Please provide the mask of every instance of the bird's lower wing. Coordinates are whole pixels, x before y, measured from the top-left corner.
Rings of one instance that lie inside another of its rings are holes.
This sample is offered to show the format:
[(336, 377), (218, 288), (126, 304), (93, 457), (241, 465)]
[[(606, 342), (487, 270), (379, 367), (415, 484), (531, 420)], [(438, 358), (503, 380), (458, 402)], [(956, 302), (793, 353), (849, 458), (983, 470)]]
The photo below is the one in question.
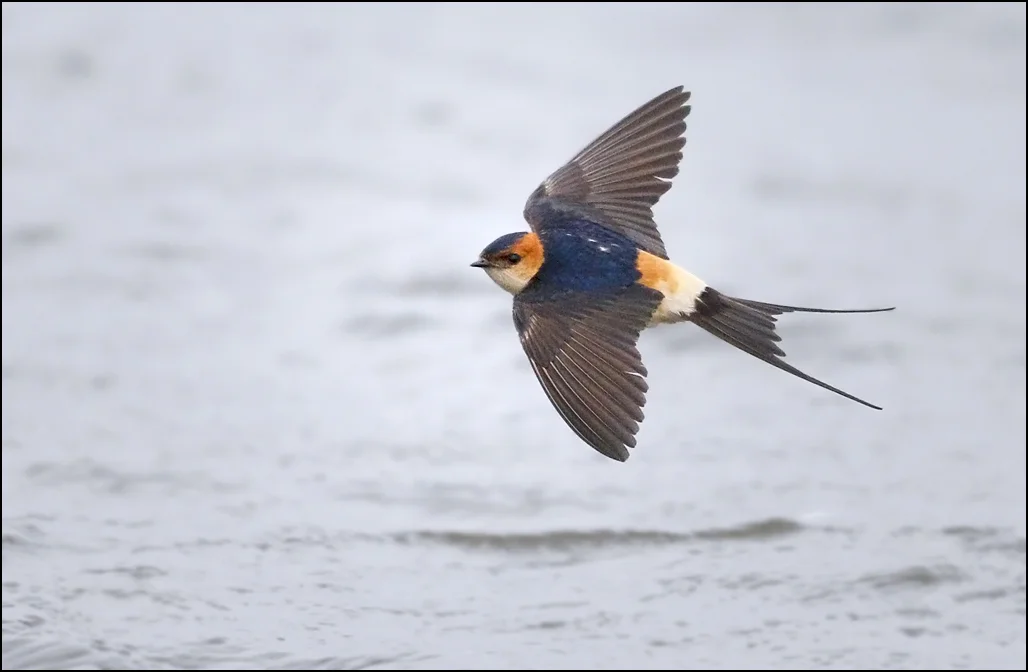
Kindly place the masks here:
[(623, 461), (629, 457), (628, 449), (636, 445), (635, 435), (644, 416), (647, 371), (636, 346), (639, 336), (662, 298), (660, 292), (638, 285), (626, 288), (596, 292), (547, 292), (529, 287), (514, 298), (513, 318), (521, 341), (535, 374), (549, 399), (562, 418), (580, 438), (600, 453), (612, 459)]

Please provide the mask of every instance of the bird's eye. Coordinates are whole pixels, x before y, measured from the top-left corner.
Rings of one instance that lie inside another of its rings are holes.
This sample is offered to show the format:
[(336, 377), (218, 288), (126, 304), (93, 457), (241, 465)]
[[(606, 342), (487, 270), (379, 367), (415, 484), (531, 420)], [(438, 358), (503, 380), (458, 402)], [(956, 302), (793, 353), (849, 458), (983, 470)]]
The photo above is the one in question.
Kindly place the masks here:
[(516, 253), (511, 253), (506, 256), (506, 260), (511, 264), (516, 264), (521, 261), (521, 256)]

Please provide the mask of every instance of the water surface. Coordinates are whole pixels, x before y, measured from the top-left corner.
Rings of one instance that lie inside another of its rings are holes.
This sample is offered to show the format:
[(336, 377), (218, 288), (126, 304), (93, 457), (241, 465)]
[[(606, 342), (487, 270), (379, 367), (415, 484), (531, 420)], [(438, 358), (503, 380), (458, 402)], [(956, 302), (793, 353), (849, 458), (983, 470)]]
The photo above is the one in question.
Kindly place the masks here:
[[(3, 668), (213, 669), (782, 668), (1025, 669), (1025, 5), (892, 6), (574, 5), (161, 6), (4, 4), (3, 22)], [(671, 256), (723, 291), (765, 301), (834, 307), (899, 306), (892, 314), (783, 317), (780, 328), (791, 362), (886, 409), (876, 413), (782, 374), (687, 325), (651, 330), (641, 340), (651, 388), (638, 448), (623, 465), (594, 453), (563, 424), (535, 382), (513, 329), (509, 298), (468, 263), (498, 234), (523, 229), (522, 202), (544, 176), (635, 105), (680, 82), (694, 92), (685, 161), (657, 212)]]

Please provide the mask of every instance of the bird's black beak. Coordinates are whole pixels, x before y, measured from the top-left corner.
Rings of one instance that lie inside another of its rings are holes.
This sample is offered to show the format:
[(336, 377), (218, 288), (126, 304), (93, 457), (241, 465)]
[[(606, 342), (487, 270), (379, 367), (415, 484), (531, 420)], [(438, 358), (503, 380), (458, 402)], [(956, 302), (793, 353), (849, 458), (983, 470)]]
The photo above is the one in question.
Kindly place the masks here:
[(470, 264), (473, 267), (481, 268), (485, 268), (490, 266), (489, 262), (481, 258), (480, 258)]

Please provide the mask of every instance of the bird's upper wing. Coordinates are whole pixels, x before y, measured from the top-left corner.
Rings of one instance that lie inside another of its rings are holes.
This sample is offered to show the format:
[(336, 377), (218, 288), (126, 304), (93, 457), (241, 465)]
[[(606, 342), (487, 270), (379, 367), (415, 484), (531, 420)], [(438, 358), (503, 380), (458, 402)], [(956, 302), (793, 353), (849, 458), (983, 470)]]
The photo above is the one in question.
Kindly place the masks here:
[(621, 120), (583, 149), (573, 158), (543, 181), (527, 200), (523, 215), (535, 231), (544, 225), (547, 213), (554, 209), (585, 208), (605, 225), (630, 238), (642, 249), (663, 258), (668, 256), (653, 217), (652, 207), (671, 186), (671, 178), (678, 174), (685, 140), (686, 118), (692, 108), (685, 104), (691, 95), (678, 86), (652, 99)]
[(573, 292), (553, 293), (531, 286), (515, 296), (513, 314), (520, 340), (537, 377), (553, 406), (581, 439), (605, 456), (620, 461), (628, 459), (628, 449), (636, 445), (635, 435), (644, 416), (642, 411), (648, 386), (645, 379), (647, 373), (636, 345), (640, 333), (661, 300), (660, 292), (639, 285), (602, 292)]

